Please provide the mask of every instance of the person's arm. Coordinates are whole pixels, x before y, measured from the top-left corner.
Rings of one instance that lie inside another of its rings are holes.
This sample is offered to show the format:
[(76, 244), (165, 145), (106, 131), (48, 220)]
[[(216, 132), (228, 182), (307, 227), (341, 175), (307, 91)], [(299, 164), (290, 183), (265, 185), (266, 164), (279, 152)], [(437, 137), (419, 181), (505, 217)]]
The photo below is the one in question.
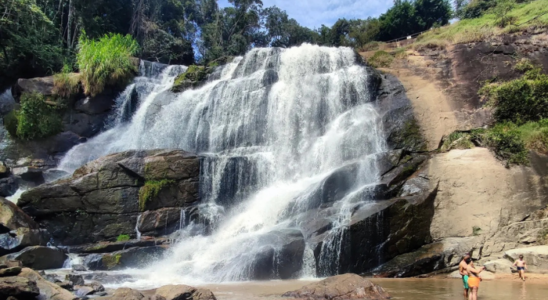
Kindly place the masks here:
[(525, 261), (523, 262), (524, 268), (525, 269), (527, 270), (527, 268), (528, 270), (527, 265)]
[(517, 266), (518, 261), (516, 260), (513, 265), (513, 266)]
[(477, 275), (482, 272), (485, 268), (486, 267), (481, 267), (478, 269), (477, 269), (473, 267), (469, 266), (468, 271), (473, 273)]

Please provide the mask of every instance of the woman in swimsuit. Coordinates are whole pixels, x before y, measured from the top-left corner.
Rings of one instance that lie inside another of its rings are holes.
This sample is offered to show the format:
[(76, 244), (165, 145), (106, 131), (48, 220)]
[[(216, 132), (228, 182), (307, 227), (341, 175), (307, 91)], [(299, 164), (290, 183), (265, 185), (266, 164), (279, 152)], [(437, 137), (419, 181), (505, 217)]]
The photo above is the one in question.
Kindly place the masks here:
[(482, 267), (478, 269), (477, 269), (471, 264), (471, 260), (470, 257), (467, 261), (468, 267), (467, 266), (467, 271), (469, 276), (468, 281), (468, 285), (470, 290), (469, 295), (469, 299), (472, 300), (477, 300), (477, 295), (481, 279), (479, 277), (479, 273), (481, 273), (485, 268), (486, 267)]

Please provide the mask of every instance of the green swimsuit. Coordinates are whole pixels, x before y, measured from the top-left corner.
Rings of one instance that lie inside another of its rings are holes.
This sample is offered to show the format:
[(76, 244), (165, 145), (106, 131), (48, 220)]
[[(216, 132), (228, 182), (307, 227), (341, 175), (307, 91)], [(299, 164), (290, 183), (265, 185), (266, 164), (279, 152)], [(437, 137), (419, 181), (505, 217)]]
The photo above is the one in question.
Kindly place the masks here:
[(467, 275), (463, 275), (465, 276), (462, 276), (464, 288), (467, 289), (469, 289), (468, 282), (468, 280), (469, 276)]

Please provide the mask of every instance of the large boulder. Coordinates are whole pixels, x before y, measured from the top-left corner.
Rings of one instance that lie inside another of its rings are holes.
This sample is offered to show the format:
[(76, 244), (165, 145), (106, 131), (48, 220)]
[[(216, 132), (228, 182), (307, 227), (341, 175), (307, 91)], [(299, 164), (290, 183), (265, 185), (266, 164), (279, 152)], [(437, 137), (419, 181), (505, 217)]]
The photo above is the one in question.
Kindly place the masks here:
[(6, 233), (17, 229), (22, 227), (32, 229), (38, 229), (38, 226), (35, 221), (26, 214), (16, 205), (10, 201), (0, 197), (0, 233)]
[(29, 268), (23, 268), (21, 274), (20, 272), (19, 277), (28, 279), (28, 280), (36, 282), (40, 294), (38, 299), (59, 300), (75, 300), (78, 298), (68, 291), (53, 283), (48, 281), (43, 278), (35, 271)]
[(39, 270), (51, 269), (55, 269), (63, 267), (64, 262), (67, 258), (67, 255), (61, 250), (57, 248), (37, 246), (28, 247), (18, 252), (10, 254), (0, 257), (0, 262), (11, 260), (17, 260), (22, 262), (23, 266), (34, 269)]
[(146, 297), (140, 292), (139, 291), (128, 288), (118, 288), (111, 296), (103, 298), (103, 299), (114, 300), (141, 300)]
[(251, 265), (249, 269), (250, 271), (250, 278), (259, 280), (270, 279), (288, 279), (297, 277), (302, 266), (305, 243), (302, 233), (298, 230), (285, 229), (270, 232), (260, 237), (257, 244), (264, 246), (250, 258)]
[(505, 257), (514, 261), (518, 259), (520, 255), (524, 255), (524, 260), (527, 264), (528, 270), (534, 273), (541, 273), (545, 274), (548, 273), (548, 245), (543, 246), (537, 246), (525, 248), (521, 248), (507, 251), (505, 253)]
[(335, 300), (358, 299), (379, 300), (390, 299), (390, 295), (380, 286), (355, 274), (345, 274), (328, 278), (319, 282), (308, 285), (298, 290), (284, 293), (282, 296), (300, 299), (315, 300)]
[(0, 256), (19, 251), (26, 247), (31, 246), (46, 246), (50, 239), (50, 235), (45, 230), (41, 229), (31, 229), (22, 227), (12, 231), (0, 235)]
[(161, 258), (166, 249), (159, 246), (134, 248), (106, 254), (91, 254), (84, 258), (84, 262), (87, 268), (91, 270), (117, 270), (127, 268), (141, 268), (146, 266), (152, 262)]
[(11, 296), (19, 300), (35, 300), (40, 294), (39, 290), (37, 286), (36, 282), (23, 277), (11, 276), (13, 277), (6, 277), (0, 278), (0, 299), (4, 300)]
[(154, 295), (156, 299), (175, 300), (216, 300), (216, 298), (210, 290), (201, 288), (195, 288), (190, 286), (182, 285), (167, 285), (157, 289)]
[(200, 158), (192, 154), (179, 150), (152, 150), (148, 151), (130, 151), (109, 155), (89, 163), (76, 170), (72, 177), (39, 186), (24, 193), (17, 204), (51, 233), (54, 240), (65, 245), (74, 245), (115, 239), (120, 235), (134, 234), (138, 217), (144, 212), (143, 217), (146, 221), (155, 220), (149, 223), (141, 223), (138, 228), (147, 234), (156, 235), (169, 234), (180, 227), (180, 207), (188, 207), (199, 200), (198, 184), (199, 180)]

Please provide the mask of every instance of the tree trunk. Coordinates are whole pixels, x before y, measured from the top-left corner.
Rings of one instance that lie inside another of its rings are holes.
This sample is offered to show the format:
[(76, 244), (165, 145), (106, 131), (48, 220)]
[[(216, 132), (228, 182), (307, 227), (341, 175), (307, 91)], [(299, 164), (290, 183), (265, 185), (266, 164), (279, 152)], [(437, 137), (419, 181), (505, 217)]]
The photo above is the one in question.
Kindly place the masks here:
[(67, 30), (67, 46), (69, 50), (72, 50), (73, 42), (72, 40), (73, 38), (72, 28), (74, 20), (74, 5), (73, 0), (69, 0), (69, 9), (68, 13)]

